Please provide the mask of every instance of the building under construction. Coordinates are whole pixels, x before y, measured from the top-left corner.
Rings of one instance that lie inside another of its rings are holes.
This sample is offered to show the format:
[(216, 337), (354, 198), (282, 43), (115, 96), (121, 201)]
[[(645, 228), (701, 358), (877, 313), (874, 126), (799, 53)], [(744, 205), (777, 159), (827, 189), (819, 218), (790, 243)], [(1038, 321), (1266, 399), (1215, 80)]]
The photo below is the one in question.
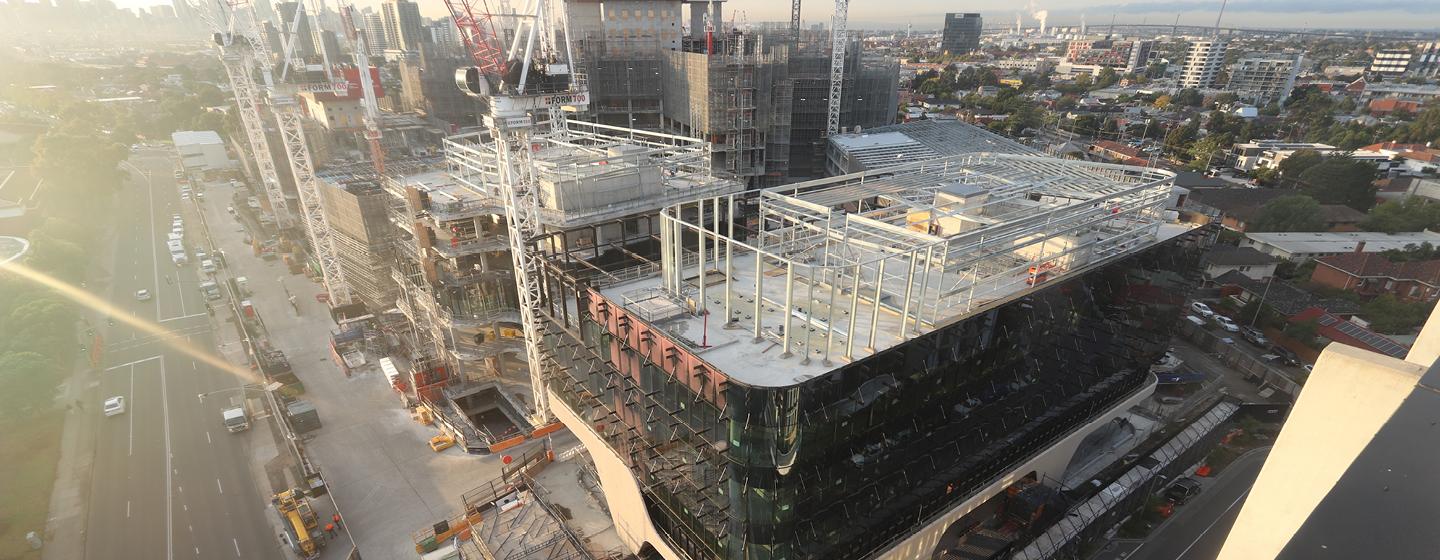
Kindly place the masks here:
[[(1155, 381), (1148, 367), (1162, 356), (1183, 315), (1184, 297), (1198, 280), (1201, 233), (1165, 220), (1174, 175), (1164, 171), (1012, 154), (970, 153), (763, 190), (750, 202), (734, 195), (698, 196), (666, 207), (659, 216), (659, 267), (649, 260), (575, 261), (601, 254), (625, 255), (602, 244), (578, 252), (549, 247), (544, 269), (543, 350), (551, 409), (590, 450), (620, 536), (640, 557), (756, 559), (928, 559), (946, 553), (936, 543), (985, 543), (992, 552), (1025, 545), (1062, 511), (1056, 489), (1085, 439), (1152, 393)], [(977, 515), (994, 513), (1008, 519), (976, 533)], [(759, 213), (741, 222), (735, 209), (752, 206)]]
[[(414, 370), (439, 373), (414, 382), (417, 397), (429, 401), (455, 400), (473, 388), (496, 380), (529, 384), (528, 374), (506, 375), (506, 361), (523, 359), (523, 339), (502, 196), (496, 174), (496, 155), (488, 132), (475, 132), (446, 139), (444, 168), (386, 178), (384, 188), (390, 197), (391, 218), (398, 230), (393, 277), (399, 288), (398, 307), (409, 320), (408, 345)], [(542, 203), (538, 213), (546, 235), (536, 243), (551, 251), (572, 255), (574, 265), (598, 270), (611, 262), (632, 262), (636, 268), (615, 274), (639, 276), (659, 270), (657, 214), (662, 207), (696, 197), (729, 195), (743, 190), (739, 182), (714, 178), (708, 146), (696, 139), (572, 121), (536, 140), (535, 158)], [(461, 412), (477, 430), (479, 413)], [(525, 366), (516, 360), (510, 367), (520, 371)], [(529, 409), (529, 403), (516, 403), (514, 408)]]
[[(589, 77), (592, 116), (598, 123), (670, 132), (704, 139), (712, 144), (715, 172), (738, 178), (752, 188), (824, 176), (824, 139), (831, 75), (830, 43), (828, 33), (747, 32), (725, 25), (720, 2), (683, 2), (679, 0), (632, 0), (621, 2), (569, 1), (566, 7), (576, 52)], [(894, 122), (898, 97), (898, 59), (869, 54), (860, 40), (851, 40), (846, 51), (840, 124), (846, 129), (875, 127)], [(682, 10), (690, 13), (689, 36), (682, 34)]]

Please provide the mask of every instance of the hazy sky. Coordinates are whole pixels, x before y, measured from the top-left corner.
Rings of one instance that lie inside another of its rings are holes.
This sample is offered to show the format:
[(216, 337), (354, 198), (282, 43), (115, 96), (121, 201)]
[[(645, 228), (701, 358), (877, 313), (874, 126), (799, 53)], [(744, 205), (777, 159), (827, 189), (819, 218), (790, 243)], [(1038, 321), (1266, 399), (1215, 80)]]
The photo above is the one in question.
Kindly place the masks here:
[[(1048, 10), (1050, 25), (1076, 25), (1084, 14), (1089, 25), (1106, 25), (1114, 14), (1119, 22), (1170, 24), (1179, 13), (1181, 24), (1213, 25), (1220, 6), (1220, 0), (986, 0), (852, 0), (850, 6), (851, 28), (873, 27), (902, 28), (908, 23), (918, 30), (939, 28), (945, 12), (979, 12), (991, 23), (1013, 23), (1017, 13), (1027, 14), (1025, 25), (1033, 26), (1036, 22), (1027, 15), (1033, 11)], [(1416, 28), (1440, 31), (1440, 0), (1230, 0), (1227, 6), (1223, 23), (1228, 26), (1287, 27), (1331, 27)], [(789, 20), (789, 4), (787, 0), (725, 0), (727, 19), (742, 12), (750, 22)], [(830, 20), (834, 0), (805, 0), (802, 16), (807, 25)], [(446, 15), (443, 0), (417, 0), (424, 15), (434, 17)], [(123, 7), (147, 6), (159, 3), (155, 0), (115, 0)], [(380, 0), (355, 0), (356, 4), (378, 6)], [(510, 4), (517, 7), (525, 5), (526, 0), (510, 0)], [(494, 7), (500, 0), (487, 0)]]

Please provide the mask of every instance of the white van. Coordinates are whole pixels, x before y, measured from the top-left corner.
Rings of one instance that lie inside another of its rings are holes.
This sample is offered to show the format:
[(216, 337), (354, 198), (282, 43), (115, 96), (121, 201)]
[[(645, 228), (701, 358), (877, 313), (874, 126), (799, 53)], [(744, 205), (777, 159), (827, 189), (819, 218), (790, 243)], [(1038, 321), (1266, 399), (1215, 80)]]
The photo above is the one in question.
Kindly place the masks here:
[(214, 263), (211, 259), (202, 259), (200, 262), (200, 267), (202, 272), (209, 273), (214, 273), (216, 270)]

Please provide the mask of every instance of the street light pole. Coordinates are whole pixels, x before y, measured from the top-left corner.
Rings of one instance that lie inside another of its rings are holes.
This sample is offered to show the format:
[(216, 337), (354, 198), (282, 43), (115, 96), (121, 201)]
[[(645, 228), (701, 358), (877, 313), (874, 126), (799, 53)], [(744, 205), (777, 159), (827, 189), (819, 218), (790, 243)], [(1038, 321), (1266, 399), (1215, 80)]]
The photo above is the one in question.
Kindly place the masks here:
[(1274, 277), (1274, 272), (1267, 278), (1266, 286), (1258, 303), (1257, 308), (1249, 324), (1250, 327), (1254, 327), (1263, 308), (1264, 303)]

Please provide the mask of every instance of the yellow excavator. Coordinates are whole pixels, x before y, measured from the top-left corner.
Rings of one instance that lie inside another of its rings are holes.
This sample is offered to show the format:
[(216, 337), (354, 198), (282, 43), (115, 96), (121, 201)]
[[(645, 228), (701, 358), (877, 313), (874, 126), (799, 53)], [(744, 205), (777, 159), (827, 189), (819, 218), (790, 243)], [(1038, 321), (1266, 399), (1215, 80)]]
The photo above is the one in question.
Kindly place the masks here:
[(294, 541), (296, 549), (305, 560), (318, 558), (323, 542), (318, 533), (318, 518), (305, 497), (299, 489), (291, 489), (275, 495), (274, 501), (277, 510), (284, 522), (287, 530)]

